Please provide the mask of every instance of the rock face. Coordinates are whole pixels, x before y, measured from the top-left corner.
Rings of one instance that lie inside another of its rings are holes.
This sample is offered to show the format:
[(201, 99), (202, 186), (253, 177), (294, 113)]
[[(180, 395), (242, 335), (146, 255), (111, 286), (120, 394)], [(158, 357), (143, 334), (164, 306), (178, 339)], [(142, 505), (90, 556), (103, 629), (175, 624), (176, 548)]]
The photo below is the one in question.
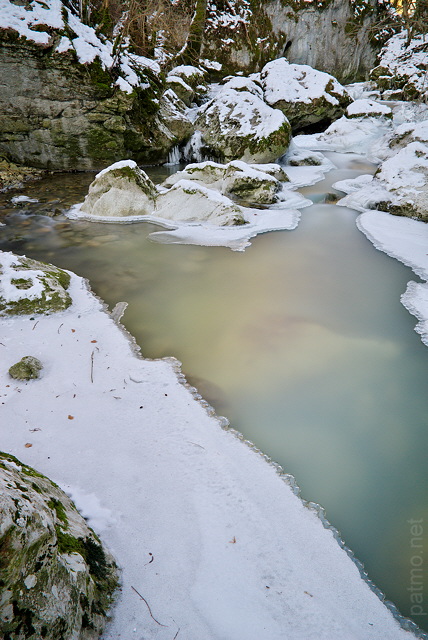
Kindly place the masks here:
[(35, 0), (31, 3), (7, 1), (0, 17), (0, 76), (3, 82), (0, 97), (0, 152), (14, 162), (44, 169), (57, 170), (81, 170), (100, 169), (127, 156), (141, 163), (153, 163), (166, 161), (170, 149), (191, 135), (174, 125), (174, 132), (168, 128), (168, 108), (161, 110), (164, 85), (157, 63), (121, 50), (114, 50), (113, 44), (90, 27), (81, 23), (69, 6), (55, 0)]
[(67, 290), (71, 278), (68, 273), (52, 265), (47, 265), (25, 257), (19, 257), (7, 252), (0, 252), (0, 316), (22, 314), (50, 313), (65, 310), (72, 302)]
[(307, 65), (290, 64), (285, 58), (280, 58), (265, 65), (260, 74), (261, 83), (263, 88), (265, 101), (274, 108), (280, 109), (287, 117), (293, 129), (301, 129), (318, 122), (330, 123), (342, 116), (346, 107), (350, 104), (352, 100), (342, 85), (332, 76), (326, 73), (318, 71)]
[(245, 90), (239, 90), (225, 85), (223, 89), (210, 101), (199, 110), (195, 123), (195, 127), (202, 132), (203, 140), (209, 152), (214, 156), (225, 161), (237, 159), (247, 162), (271, 162), (275, 160), (285, 152), (290, 142), (291, 132), (290, 124), (282, 112), (267, 105), (257, 93), (261, 89), (256, 87), (253, 91)]
[(0, 453), (0, 578), (2, 586), (2, 597), (0, 603), (0, 636), (5, 639), (23, 640), (37, 638), (51, 640), (96, 640), (102, 631), (118, 580), (116, 564), (64, 492), (47, 478), (8, 454)]
[(343, 82), (364, 78), (375, 64), (380, 45), (373, 36), (375, 27), (386, 8), (374, 0), (269, 0), (265, 2), (229, 0), (219, 0), (208, 5), (208, 17), (203, 46), (203, 57), (222, 63), (222, 72), (234, 74), (238, 71), (249, 73), (260, 70), (269, 60), (286, 55), (290, 62), (309, 65), (332, 74)]
[(99, 173), (89, 187), (89, 191), (81, 207), (81, 211), (92, 216), (111, 217), (118, 217), (138, 215), (150, 215), (155, 207), (155, 200), (157, 196), (157, 192), (153, 183), (143, 171), (131, 160), (116, 163), (108, 167)]

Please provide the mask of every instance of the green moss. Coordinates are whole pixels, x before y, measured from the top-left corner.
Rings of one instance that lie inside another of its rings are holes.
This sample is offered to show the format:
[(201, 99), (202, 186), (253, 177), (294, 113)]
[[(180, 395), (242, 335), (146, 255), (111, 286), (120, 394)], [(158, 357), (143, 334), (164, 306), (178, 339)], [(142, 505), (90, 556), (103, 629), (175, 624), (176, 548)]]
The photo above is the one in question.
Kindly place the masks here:
[(16, 288), (23, 290), (21, 289), (28, 289), (32, 287), (34, 282), (30, 279), (26, 279), (22, 278), (14, 279), (12, 277), (11, 282)]
[(56, 524), (55, 529), (57, 537), (58, 549), (61, 554), (65, 554), (78, 553), (84, 560), (88, 566), (90, 574), (97, 580), (104, 580), (108, 577), (109, 571), (109, 567), (102, 545), (88, 537), (84, 538), (76, 538), (70, 534), (64, 533), (60, 526)]
[(26, 380), (35, 379), (39, 378), (39, 373), (42, 368), (42, 365), (40, 361), (32, 356), (25, 356), (17, 363), (13, 365), (9, 368), (9, 374), (12, 378), (22, 380)]
[(65, 512), (64, 505), (58, 500), (54, 498), (53, 498), (49, 500), (48, 505), (53, 511), (55, 511), (57, 518), (66, 525), (67, 528), (68, 524), (68, 519)]

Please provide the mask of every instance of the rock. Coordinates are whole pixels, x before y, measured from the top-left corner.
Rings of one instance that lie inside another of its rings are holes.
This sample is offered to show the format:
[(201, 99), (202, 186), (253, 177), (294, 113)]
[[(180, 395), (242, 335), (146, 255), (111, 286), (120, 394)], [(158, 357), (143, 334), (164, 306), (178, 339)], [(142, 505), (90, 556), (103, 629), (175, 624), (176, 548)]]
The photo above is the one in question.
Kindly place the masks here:
[(157, 218), (161, 218), (173, 221), (188, 222), (206, 222), (220, 226), (232, 226), (246, 224), (241, 209), (229, 199), (213, 189), (208, 188), (194, 181), (181, 179), (168, 190), (160, 194), (154, 214)]
[(2, 597), (0, 603), (0, 630), (2, 638), (57, 640), (96, 640), (103, 630), (113, 594), (119, 580), (115, 562), (64, 492), (47, 478), (30, 467), (23, 464), (11, 455), (0, 453), (0, 547), (1, 551), (0, 568), (0, 578), (2, 586)]
[(24, 182), (40, 179), (44, 175), (44, 171), (41, 170), (23, 166), (18, 166), (14, 163), (10, 162), (5, 159), (0, 159), (0, 192), (22, 188)]
[(349, 194), (338, 203), (343, 206), (348, 206), (357, 210), (375, 209), (428, 222), (428, 145), (415, 141), (408, 144), (386, 160), (382, 162), (374, 177), (368, 176), (361, 176), (354, 180), (346, 180), (335, 183), (334, 187)]
[(161, 97), (160, 102), (159, 117), (173, 135), (174, 144), (179, 144), (189, 139), (194, 131), (194, 127), (186, 114), (186, 105), (176, 94), (172, 89), (168, 89)]
[(238, 76), (233, 77), (229, 77), (223, 86), (223, 90), (232, 89), (236, 91), (245, 91), (250, 93), (258, 97), (263, 100), (263, 91), (260, 85), (255, 82), (248, 77)]
[(277, 194), (282, 188), (281, 181), (288, 181), (288, 177), (279, 165), (271, 164), (251, 165), (241, 161), (233, 161), (227, 164), (221, 164), (210, 161), (200, 163), (188, 164), (185, 169), (168, 177), (162, 185), (164, 187), (169, 187), (181, 180), (193, 181), (219, 191), (224, 195), (234, 197), (252, 204), (272, 204), (278, 200)]
[(189, 107), (190, 107), (193, 100), (195, 94), (193, 90), (181, 77), (172, 75), (169, 74), (166, 81), (167, 87), (171, 90)]
[(70, 295), (66, 291), (69, 286), (70, 278), (68, 273), (52, 265), (48, 265), (25, 257), (16, 256), (8, 252), (0, 252), (0, 316), (20, 314), (24, 315), (41, 313), (48, 314), (66, 309), (72, 302)]
[(192, 102), (200, 100), (207, 92), (207, 85), (205, 79), (205, 72), (197, 67), (189, 65), (180, 65), (172, 69), (167, 76), (167, 84), (186, 105), (190, 106)]
[(114, 164), (101, 171), (90, 185), (88, 194), (80, 208), (81, 212), (92, 216), (109, 217), (120, 217), (138, 215), (149, 215), (153, 211), (157, 194), (155, 186), (145, 173), (131, 160), (125, 160)]
[(392, 109), (386, 105), (381, 104), (375, 101), (366, 99), (358, 99), (348, 106), (346, 110), (346, 116), (349, 118), (381, 117), (392, 119)]
[(43, 367), (42, 363), (36, 358), (32, 356), (25, 356), (17, 363), (13, 365), (9, 368), (9, 374), (12, 378), (22, 380), (36, 379), (40, 377), (40, 372)]
[(388, 40), (380, 55), (379, 65), (370, 71), (370, 78), (381, 92), (387, 92), (390, 99), (393, 92), (401, 99), (410, 101), (428, 99), (428, 88), (426, 80), (428, 47), (428, 42), (424, 34), (418, 34), (408, 43), (407, 36), (407, 31), (402, 31)]
[(428, 120), (423, 120), (425, 121), (417, 122), (403, 123), (396, 128), (394, 133), (390, 138), (388, 144), (390, 150), (389, 157), (408, 145), (413, 142), (419, 142), (427, 146), (428, 146)]
[(319, 122), (332, 122), (342, 116), (345, 109), (352, 101), (345, 89), (333, 76), (316, 70), (306, 65), (291, 64), (284, 58), (280, 58), (265, 65), (260, 74), (265, 100), (272, 107), (280, 110), (285, 114), (294, 130), (299, 130)]
[(280, 181), (276, 178), (252, 167), (243, 162), (235, 161), (228, 164), (224, 175), (223, 186), (224, 193), (230, 195), (254, 205), (261, 204), (265, 205), (275, 203), (278, 199), (277, 194), (282, 188)]
[(214, 156), (225, 161), (236, 159), (251, 163), (271, 162), (275, 160), (285, 152), (290, 140), (290, 125), (286, 117), (279, 110), (271, 108), (258, 96), (245, 90), (236, 90), (225, 87), (210, 101), (201, 107), (195, 122), (195, 127), (202, 132), (203, 141)]

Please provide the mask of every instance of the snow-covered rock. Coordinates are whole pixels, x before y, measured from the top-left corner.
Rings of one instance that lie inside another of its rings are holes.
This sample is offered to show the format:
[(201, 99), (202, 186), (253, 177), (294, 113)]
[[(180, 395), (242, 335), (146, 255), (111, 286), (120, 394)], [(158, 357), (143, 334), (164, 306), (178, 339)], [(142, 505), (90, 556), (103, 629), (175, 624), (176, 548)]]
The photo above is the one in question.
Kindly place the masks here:
[(428, 39), (422, 34), (414, 36), (408, 44), (408, 32), (404, 30), (390, 38), (382, 50), (378, 66), (371, 71), (370, 78), (382, 92), (389, 92), (387, 97), (396, 99), (413, 100), (420, 99), (428, 96), (427, 71)]
[(346, 108), (346, 116), (349, 118), (380, 117), (392, 118), (392, 109), (386, 105), (380, 103), (373, 100), (365, 99), (357, 99)]
[(351, 119), (343, 116), (328, 127), (324, 132), (317, 134), (295, 136), (292, 140), (301, 148), (320, 151), (359, 152), (362, 147), (371, 149), (386, 133), (392, 131), (392, 125), (389, 119), (365, 117)]
[(271, 162), (275, 160), (285, 152), (290, 140), (290, 124), (282, 112), (269, 106), (257, 95), (245, 90), (237, 90), (226, 87), (219, 91), (213, 99), (201, 107), (195, 122), (195, 127), (202, 132), (203, 140), (213, 155), (221, 159), (230, 160), (238, 159), (250, 163)]
[(0, 578), (2, 586), (2, 597), (0, 601), (0, 629), (4, 638), (22, 638), (36, 637), (48, 640), (56, 640), (60, 637), (66, 640), (90, 640), (98, 636), (104, 629), (107, 613), (118, 578), (115, 563), (69, 498), (60, 488), (43, 475), (10, 455), (0, 452), (0, 542), (2, 553), (2, 561), (0, 565)]
[(260, 204), (272, 204), (278, 201), (278, 193), (282, 188), (281, 181), (287, 182), (288, 178), (282, 167), (276, 164), (258, 165), (251, 165), (241, 161), (235, 161), (225, 164), (216, 163), (211, 161), (207, 161), (202, 163), (188, 164), (185, 169), (168, 177), (161, 186), (167, 187), (171, 186), (182, 180), (193, 180), (217, 190), (225, 195), (231, 196), (255, 205)]
[(175, 144), (181, 143), (190, 138), (194, 130), (193, 124), (188, 117), (185, 103), (178, 97), (174, 90), (168, 88), (160, 98), (159, 118), (165, 125), (175, 138)]
[(428, 222), (428, 145), (415, 141), (408, 144), (382, 163), (373, 178), (361, 177), (354, 180), (342, 181), (335, 183), (334, 187), (349, 194), (339, 201), (338, 205), (347, 206), (362, 211), (369, 209), (377, 209), (401, 216), (406, 216)]
[(115, 163), (97, 174), (81, 207), (81, 212), (90, 216), (103, 217), (115, 217), (139, 215), (149, 215), (154, 210), (157, 193), (155, 186), (145, 173), (131, 159)]
[(194, 98), (194, 91), (191, 86), (186, 83), (181, 77), (169, 74), (166, 80), (166, 84), (169, 90), (172, 90), (189, 108)]
[(23, 256), (19, 257), (3, 251), (0, 256), (0, 316), (13, 315), (31, 315), (35, 313), (48, 314), (66, 309), (71, 303), (71, 299), (67, 291), (69, 284), (70, 278), (68, 273), (54, 266), (41, 263)]
[(331, 122), (343, 115), (345, 108), (350, 104), (351, 100), (344, 87), (332, 76), (326, 73), (318, 71), (307, 65), (290, 64), (285, 58), (280, 58), (270, 62), (264, 66), (260, 74), (265, 100), (269, 105), (282, 111), (286, 115), (294, 129), (300, 129), (321, 121)]

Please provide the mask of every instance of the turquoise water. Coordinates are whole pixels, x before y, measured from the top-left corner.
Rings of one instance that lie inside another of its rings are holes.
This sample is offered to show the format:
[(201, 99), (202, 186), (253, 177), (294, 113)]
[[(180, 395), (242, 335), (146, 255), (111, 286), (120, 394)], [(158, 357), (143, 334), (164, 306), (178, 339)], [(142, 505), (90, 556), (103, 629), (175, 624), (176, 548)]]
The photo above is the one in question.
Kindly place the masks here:
[[(401, 306), (399, 298), (410, 279), (417, 279), (408, 268), (377, 251), (355, 227), (356, 212), (323, 202), (334, 181), (372, 170), (358, 156), (329, 155), (342, 168), (327, 175), (325, 182), (301, 190), (316, 203), (302, 212), (302, 221), (296, 231), (261, 234), (243, 254), (223, 248), (155, 244), (146, 238), (156, 227), (149, 225), (106, 225), (29, 215), (33, 209), (11, 209), (6, 196), (1, 197), (8, 226), (0, 228), (3, 238), (1, 247), (70, 269), (89, 279), (94, 290), (111, 306), (124, 299), (130, 304), (122, 320), (148, 357), (174, 356), (182, 361), (184, 373), (221, 415), (227, 416), (233, 426), (296, 477), (304, 498), (322, 504), (328, 517), (365, 566), (371, 578), (404, 615), (411, 615), (410, 585), (413, 556), (410, 519), (428, 521), (427, 491), (428, 405), (426, 390), (428, 351), (414, 331), (415, 319)], [(41, 213), (81, 200), (92, 176), (55, 176), (26, 188), (25, 194), (39, 197), (42, 203), (32, 206)], [(426, 626), (425, 615), (412, 616), (419, 626)]]

